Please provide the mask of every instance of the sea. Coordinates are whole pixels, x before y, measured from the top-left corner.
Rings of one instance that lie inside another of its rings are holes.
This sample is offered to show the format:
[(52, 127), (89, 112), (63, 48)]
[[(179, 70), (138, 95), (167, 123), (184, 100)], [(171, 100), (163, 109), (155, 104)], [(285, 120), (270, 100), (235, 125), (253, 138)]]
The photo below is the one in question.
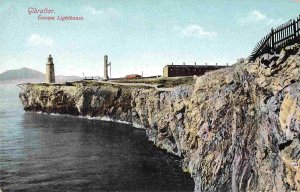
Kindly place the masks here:
[(52, 115), (39, 113), (25, 112), (18, 96), (20, 88), (13, 84), (0, 84), (0, 191), (5, 192), (16, 191), (45, 192), (52, 191), (71, 192), (124, 191), (158, 192), (163, 191), (193, 191), (194, 183), (189, 174), (182, 171), (180, 159), (154, 146), (152, 142), (148, 141), (144, 130), (136, 129), (130, 125), (62, 115)]

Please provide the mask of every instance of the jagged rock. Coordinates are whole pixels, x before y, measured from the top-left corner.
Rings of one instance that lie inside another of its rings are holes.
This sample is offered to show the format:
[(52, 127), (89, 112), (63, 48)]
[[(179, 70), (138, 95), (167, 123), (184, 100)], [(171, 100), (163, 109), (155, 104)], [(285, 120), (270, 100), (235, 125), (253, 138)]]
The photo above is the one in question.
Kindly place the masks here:
[(275, 67), (274, 64), (275, 66), (275, 61), (280, 57), (275, 54), (266, 53), (262, 55), (261, 58), (261, 62), (262, 66), (266, 68), (269, 67)]
[(178, 113), (176, 116), (176, 117), (178, 120), (182, 120), (183, 116), (183, 114), (182, 113)]
[(263, 54), (261, 57), (261, 62), (263, 67), (268, 67), (270, 63), (271, 62), (269, 58), (270, 56), (270, 54), (266, 53), (267, 54)]
[[(188, 171), (195, 180), (195, 191), (300, 191), (300, 94), (299, 70), (300, 66), (299, 45), (295, 44), (282, 50), (279, 56), (266, 55), (253, 61), (237, 64), (229, 68), (210, 72), (197, 78), (193, 86), (176, 86), (172, 92), (161, 92), (151, 88), (117, 87), (106, 85), (86, 85), (62, 86), (29, 85), (19, 94), (25, 110), (62, 113), (102, 117), (107, 116), (112, 119), (125, 121), (146, 128), (147, 137), (157, 146), (181, 157), (183, 170)], [(259, 62), (263, 60), (264, 66)]]

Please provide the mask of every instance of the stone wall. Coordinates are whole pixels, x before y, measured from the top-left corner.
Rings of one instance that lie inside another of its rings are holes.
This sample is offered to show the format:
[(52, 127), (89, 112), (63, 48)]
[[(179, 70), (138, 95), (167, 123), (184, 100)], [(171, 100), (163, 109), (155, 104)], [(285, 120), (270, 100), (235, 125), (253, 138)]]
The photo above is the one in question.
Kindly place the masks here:
[(171, 77), (188, 76), (192, 76), (196, 75), (199, 76), (203, 75), (207, 72), (225, 68), (229, 66), (206, 65), (166, 65), (163, 69), (163, 76), (166, 77)]

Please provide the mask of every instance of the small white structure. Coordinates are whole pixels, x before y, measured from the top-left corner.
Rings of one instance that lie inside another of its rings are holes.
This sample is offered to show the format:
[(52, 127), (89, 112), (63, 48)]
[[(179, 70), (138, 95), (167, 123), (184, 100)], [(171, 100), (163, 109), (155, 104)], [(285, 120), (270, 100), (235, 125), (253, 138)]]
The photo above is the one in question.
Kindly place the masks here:
[(106, 54), (104, 57), (104, 73), (103, 80), (109, 80), (108, 71), (108, 67), (110, 67), (110, 77), (111, 75), (111, 62), (108, 63), (108, 57)]

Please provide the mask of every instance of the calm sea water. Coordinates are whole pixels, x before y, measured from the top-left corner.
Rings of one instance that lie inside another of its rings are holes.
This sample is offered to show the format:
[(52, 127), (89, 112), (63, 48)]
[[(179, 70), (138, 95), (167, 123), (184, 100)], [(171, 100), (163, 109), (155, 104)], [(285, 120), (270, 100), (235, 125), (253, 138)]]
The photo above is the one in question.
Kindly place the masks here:
[(29, 113), (24, 112), (18, 97), (19, 88), (14, 85), (0, 85), (0, 187), (3, 192), (12, 191), (193, 191), (193, 181), (188, 174), (182, 172), (178, 159), (156, 148), (146, 139), (144, 130), (135, 129), (128, 125), (71, 117)]

